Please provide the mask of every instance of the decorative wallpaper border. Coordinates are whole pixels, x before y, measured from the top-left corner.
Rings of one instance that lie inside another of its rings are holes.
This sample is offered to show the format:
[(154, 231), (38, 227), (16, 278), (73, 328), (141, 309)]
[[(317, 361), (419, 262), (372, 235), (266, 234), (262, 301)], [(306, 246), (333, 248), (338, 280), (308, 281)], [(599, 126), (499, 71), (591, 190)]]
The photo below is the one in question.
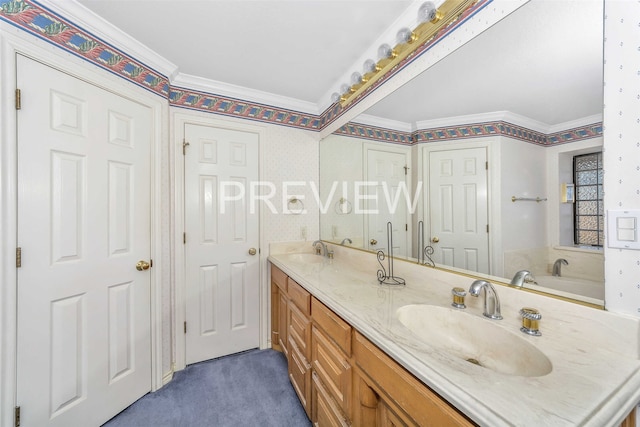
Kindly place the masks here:
[(571, 129), (547, 135), (547, 145), (554, 145), (561, 144), (603, 136), (603, 123), (601, 122), (589, 125)]
[(376, 141), (401, 144), (406, 145), (414, 145), (413, 133), (398, 131), (391, 129), (369, 126), (350, 122), (334, 132), (334, 134), (367, 139)]
[(282, 125), (317, 131), (321, 129), (321, 125), (319, 116), (284, 109), (262, 104), (253, 103), (241, 100), (189, 89), (171, 86), (168, 98), (170, 105), (213, 113)]
[(0, 19), (9, 23), (94, 64), (159, 95), (167, 97), (169, 93), (169, 82), (167, 77), (130, 57), (123, 52), (76, 26), (42, 6), (31, 0), (0, 0)]
[(504, 136), (541, 146), (550, 146), (580, 141), (602, 136), (603, 132), (602, 122), (587, 125), (550, 134), (542, 133), (503, 121), (469, 124), (418, 130), (411, 133), (353, 123), (349, 123), (337, 130), (334, 134), (349, 136), (384, 142), (396, 143), (409, 145), (492, 136)]

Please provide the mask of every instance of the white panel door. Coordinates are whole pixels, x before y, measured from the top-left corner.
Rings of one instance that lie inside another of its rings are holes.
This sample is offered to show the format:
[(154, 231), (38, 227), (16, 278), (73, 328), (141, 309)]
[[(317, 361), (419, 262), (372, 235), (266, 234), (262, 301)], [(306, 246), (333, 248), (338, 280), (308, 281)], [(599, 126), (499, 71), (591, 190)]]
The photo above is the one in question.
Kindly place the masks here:
[(185, 156), (186, 295), (186, 364), (192, 363), (242, 351), (259, 346), (259, 255), (250, 253), (251, 249), (258, 250), (259, 234), (258, 205), (250, 206), (251, 183), (258, 181), (258, 147), (259, 139), (258, 134), (185, 123), (184, 134), (189, 144)]
[(136, 270), (138, 260), (150, 260), (150, 148), (152, 117), (148, 108), (24, 57), (17, 56), (17, 85), (22, 91), (22, 108), (18, 113), (18, 241), (22, 251), (22, 267), (18, 269), (17, 404), (22, 407), (21, 427), (100, 425), (151, 389), (150, 290), (150, 272)]
[(474, 148), (429, 152), (429, 194), (425, 199), (429, 201), (429, 215), (431, 243), (435, 250), (433, 258), (436, 265), (446, 265), (489, 274), (488, 235), (487, 229), (488, 219), (488, 207), (486, 153), (486, 148)]
[(368, 224), (365, 245), (369, 250), (383, 250), (388, 254), (387, 223), (392, 222), (393, 256), (407, 256), (408, 224), (407, 193), (407, 181), (406, 168), (408, 163), (407, 154), (379, 149), (367, 149), (367, 181), (371, 185), (368, 189), (368, 196), (374, 198), (367, 200), (367, 209), (378, 212), (367, 216)]

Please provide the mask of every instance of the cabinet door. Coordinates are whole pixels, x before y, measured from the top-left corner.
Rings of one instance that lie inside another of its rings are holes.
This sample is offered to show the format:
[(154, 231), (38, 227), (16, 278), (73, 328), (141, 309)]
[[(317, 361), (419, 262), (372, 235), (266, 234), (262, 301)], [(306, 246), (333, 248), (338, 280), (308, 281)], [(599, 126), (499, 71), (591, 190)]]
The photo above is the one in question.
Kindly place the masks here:
[(409, 427), (413, 425), (411, 424), (405, 423), (399, 416), (395, 414), (387, 404), (383, 400), (379, 404), (379, 412), (378, 419), (379, 421), (377, 425), (381, 427)]
[(335, 406), (335, 403), (323, 386), (316, 372), (313, 372), (312, 377), (312, 416), (311, 418), (314, 426), (319, 427), (346, 427), (350, 425), (342, 414), (340, 410)]
[(308, 417), (311, 417), (310, 408), (311, 410), (311, 370), (306, 358), (304, 356), (300, 351), (295, 342), (290, 337), (288, 342), (289, 346), (288, 368), (290, 380)]
[(340, 349), (334, 342), (329, 340), (321, 330), (313, 326), (312, 329), (312, 346), (311, 364), (317, 376), (324, 386), (329, 395), (336, 403), (343, 413), (348, 415), (350, 412), (351, 390), (351, 367), (348, 361)]
[(278, 287), (276, 283), (272, 282), (271, 285), (271, 345), (273, 349), (278, 351), (282, 351), (282, 348), (280, 344), (280, 318), (279, 314), (280, 296), (280, 292)]
[(288, 356), (288, 345), (287, 347), (288, 339), (288, 299), (286, 294), (281, 289), (279, 292), (278, 316), (279, 338), (279, 344), (283, 352)]

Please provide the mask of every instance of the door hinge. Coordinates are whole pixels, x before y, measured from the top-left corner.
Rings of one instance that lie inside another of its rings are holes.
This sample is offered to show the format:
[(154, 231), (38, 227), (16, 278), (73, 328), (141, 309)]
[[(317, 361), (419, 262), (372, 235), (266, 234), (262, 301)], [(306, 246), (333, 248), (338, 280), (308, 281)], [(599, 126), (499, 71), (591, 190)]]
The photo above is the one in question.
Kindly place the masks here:
[(489, 226), (487, 223), (486, 228), (486, 232), (489, 233)]
[(183, 244), (186, 244), (186, 232), (183, 232)]
[(187, 139), (183, 139), (183, 143), (182, 145), (183, 151), (183, 155), (186, 155), (186, 149), (188, 145), (189, 147), (190, 143), (185, 140)]
[(16, 110), (20, 110), (21, 108), (21, 91), (20, 89), (16, 89), (15, 92), (15, 108)]
[(21, 268), (21, 262), (22, 252), (21, 247), (17, 247), (16, 250), (16, 268)]
[(408, 231), (408, 224), (405, 224), (405, 231)]
[(184, 321), (184, 332), (186, 335), (187, 331), (187, 323), (188, 322)]
[(14, 410), (14, 427), (18, 427), (20, 426), (20, 422), (21, 410), (20, 406), (16, 406)]
[(488, 161), (486, 161), (485, 164), (485, 169), (488, 170)]
[(410, 169), (406, 164), (404, 167), (405, 175), (408, 175), (408, 170)]

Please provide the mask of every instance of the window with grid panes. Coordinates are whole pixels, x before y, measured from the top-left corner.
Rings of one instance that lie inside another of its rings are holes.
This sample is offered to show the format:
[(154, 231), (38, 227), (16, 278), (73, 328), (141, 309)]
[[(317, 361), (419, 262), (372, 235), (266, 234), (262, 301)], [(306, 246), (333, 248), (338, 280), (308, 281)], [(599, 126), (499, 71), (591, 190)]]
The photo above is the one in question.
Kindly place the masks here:
[(573, 162), (575, 191), (574, 222), (575, 235), (574, 240), (576, 245), (597, 246), (603, 246), (604, 240), (603, 180), (602, 161), (602, 152), (575, 156)]

